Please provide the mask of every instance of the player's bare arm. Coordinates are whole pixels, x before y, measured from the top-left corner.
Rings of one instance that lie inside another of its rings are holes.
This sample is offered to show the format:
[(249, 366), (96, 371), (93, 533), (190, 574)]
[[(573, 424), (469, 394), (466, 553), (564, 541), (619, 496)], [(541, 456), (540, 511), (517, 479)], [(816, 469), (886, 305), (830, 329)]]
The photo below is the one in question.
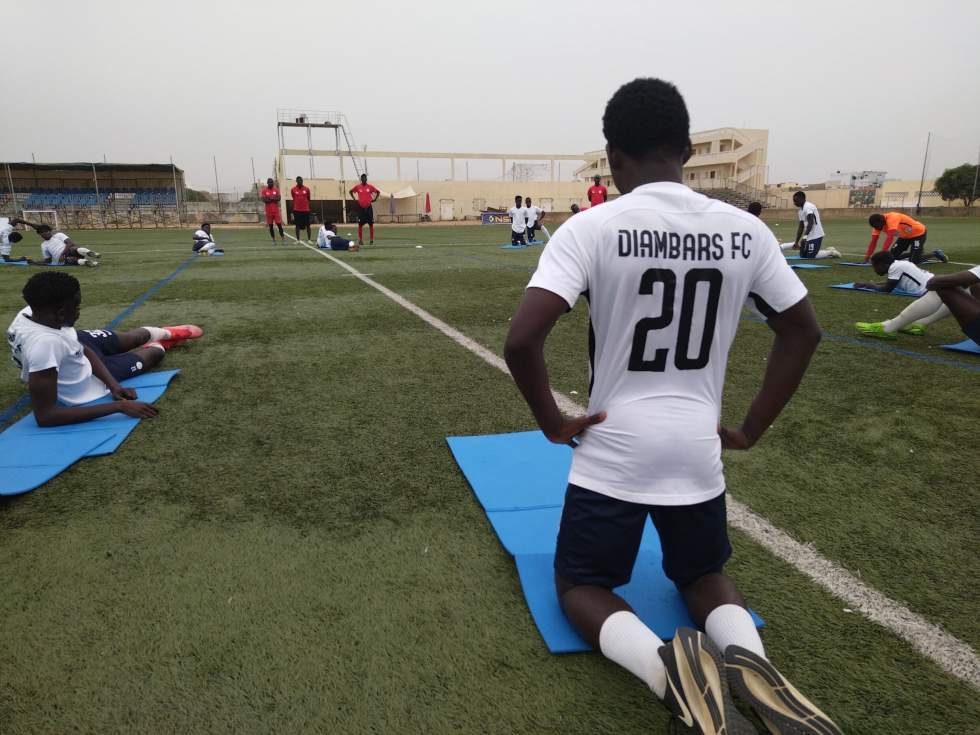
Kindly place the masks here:
[(135, 400), (137, 396), (136, 392), (132, 389), (123, 387), (111, 374), (104, 364), (100, 357), (86, 345), (82, 345), (85, 356), (91, 364), (93, 375), (105, 384), (113, 398), (116, 400)]
[(560, 296), (544, 289), (528, 288), (511, 323), (504, 350), (505, 360), (518, 387), (529, 406), (541, 430), (550, 441), (560, 444), (567, 444), (589, 427), (605, 420), (606, 412), (572, 418), (563, 416), (558, 408), (551, 390), (544, 355), (544, 344), (548, 335), (561, 315), (568, 311), (568, 305)]
[(762, 384), (758, 394), (752, 403), (741, 426), (737, 428), (721, 427), (719, 431), (724, 449), (748, 449), (754, 445), (778, 416), (796, 391), (821, 338), (821, 332), (812, 306), (808, 298), (804, 297), (801, 301), (783, 312), (771, 318), (766, 322), (775, 335)]
[(925, 289), (933, 291), (938, 289), (951, 288), (971, 288), (980, 282), (980, 277), (968, 270), (957, 273), (940, 276), (934, 276), (925, 283)]
[(58, 426), (79, 423), (120, 412), (135, 418), (154, 418), (159, 412), (153, 405), (133, 400), (119, 400), (109, 403), (87, 406), (75, 406), (71, 407), (60, 405), (57, 400), (57, 368), (50, 368), (46, 370), (31, 373), (28, 382), (28, 389), (35, 417), (39, 426), (45, 427)]

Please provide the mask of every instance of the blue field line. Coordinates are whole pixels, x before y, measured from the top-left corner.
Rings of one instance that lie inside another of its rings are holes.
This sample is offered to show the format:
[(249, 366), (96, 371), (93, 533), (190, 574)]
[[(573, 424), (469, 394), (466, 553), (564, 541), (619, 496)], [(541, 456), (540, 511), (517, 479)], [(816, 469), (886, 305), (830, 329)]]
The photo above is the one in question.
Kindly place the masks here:
[[(135, 300), (110, 322), (106, 325), (105, 329), (113, 329), (117, 326), (163, 287), (175, 279), (181, 272), (185, 270), (199, 257), (195, 254), (183, 261), (172, 273), (160, 280)], [(0, 414), (0, 431), (4, 430), (17, 414), (29, 405), (29, 395), (25, 393)]]

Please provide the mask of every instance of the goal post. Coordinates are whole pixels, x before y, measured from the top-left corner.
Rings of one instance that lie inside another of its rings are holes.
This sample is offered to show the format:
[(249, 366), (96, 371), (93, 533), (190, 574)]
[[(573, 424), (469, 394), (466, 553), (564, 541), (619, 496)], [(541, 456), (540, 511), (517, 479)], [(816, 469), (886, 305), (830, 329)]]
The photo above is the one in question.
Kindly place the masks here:
[(47, 209), (41, 210), (32, 210), (24, 209), (22, 212), (22, 219), (41, 224), (46, 224), (56, 229), (60, 228), (58, 214), (56, 210)]

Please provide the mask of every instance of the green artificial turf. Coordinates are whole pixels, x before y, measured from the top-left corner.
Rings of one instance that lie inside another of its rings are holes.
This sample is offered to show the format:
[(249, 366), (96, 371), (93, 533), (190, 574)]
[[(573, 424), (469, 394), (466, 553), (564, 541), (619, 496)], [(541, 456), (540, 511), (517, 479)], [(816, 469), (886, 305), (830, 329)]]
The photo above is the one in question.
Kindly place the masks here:
[[(142, 424), (113, 456), (84, 460), (39, 490), (0, 503), (0, 732), (145, 732), (570, 733), (666, 731), (667, 713), (632, 676), (594, 654), (548, 655), (527, 613), (515, 571), (445, 447), (444, 436), (528, 429), (533, 421), (510, 379), (325, 258), (297, 246), (270, 248), (263, 230), (215, 229), (227, 257), (198, 259), (122, 324), (198, 323), (206, 337), (169, 354), (164, 365), (184, 370), (159, 403), (160, 417)], [(962, 339), (951, 320), (886, 346), (952, 362), (933, 363), (853, 338), (852, 321), (887, 318), (909, 303), (904, 299), (831, 290), (828, 284), (872, 276), (865, 268), (801, 271), (827, 335), (796, 398), (756, 449), (725, 456), (730, 492), (769, 520), (974, 647), (980, 646), (975, 600), (978, 517), (976, 434), (978, 358), (937, 350), (938, 344)], [(767, 623), (763, 637), (773, 661), (849, 733), (972, 732), (980, 718), (978, 694), (736, 532), (730, 571)], [(378, 245), (341, 258), (499, 354), (517, 301), (541, 250), (500, 251), (506, 227), (378, 228)], [(190, 255), (187, 231), (79, 231), (74, 238), (103, 252), (103, 267), (71, 270), (83, 283), (82, 327), (103, 326)], [(770, 340), (765, 324), (745, 320), (732, 350), (723, 416), (738, 422), (760, 382)], [(554, 386), (585, 403), (587, 375), (584, 304), (560, 321), (548, 348)], [(980, 220), (929, 220), (929, 243), (961, 262), (980, 263)], [(828, 243), (860, 256), (869, 231), (861, 221), (827, 221)], [(0, 314), (12, 319), (28, 269), (0, 267)], [(0, 409), (23, 393), (13, 368), (0, 372)]]

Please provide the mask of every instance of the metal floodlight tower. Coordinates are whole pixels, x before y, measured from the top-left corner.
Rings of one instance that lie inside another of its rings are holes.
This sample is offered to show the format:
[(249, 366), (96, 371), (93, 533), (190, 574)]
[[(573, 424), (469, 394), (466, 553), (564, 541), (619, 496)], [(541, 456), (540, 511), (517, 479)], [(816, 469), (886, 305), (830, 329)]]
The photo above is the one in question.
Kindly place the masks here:
[[(339, 198), (342, 203), (341, 210), (343, 224), (348, 222), (346, 208), (347, 192), (344, 159), (349, 157), (355, 173), (355, 180), (360, 177), (361, 167), (354, 153), (357, 147), (349, 124), (344, 114), (339, 112), (287, 109), (277, 109), (277, 131), (278, 151), (276, 171), (277, 179), (282, 183), (285, 179), (284, 159), (287, 154), (287, 147), (285, 139), (286, 130), (292, 128), (305, 129), (307, 141), (306, 149), (309, 157), (310, 177), (315, 178), (315, 149), (313, 143), (314, 130), (334, 130), (334, 152), (340, 163)], [(280, 200), (281, 219), (286, 220), (285, 197)]]

